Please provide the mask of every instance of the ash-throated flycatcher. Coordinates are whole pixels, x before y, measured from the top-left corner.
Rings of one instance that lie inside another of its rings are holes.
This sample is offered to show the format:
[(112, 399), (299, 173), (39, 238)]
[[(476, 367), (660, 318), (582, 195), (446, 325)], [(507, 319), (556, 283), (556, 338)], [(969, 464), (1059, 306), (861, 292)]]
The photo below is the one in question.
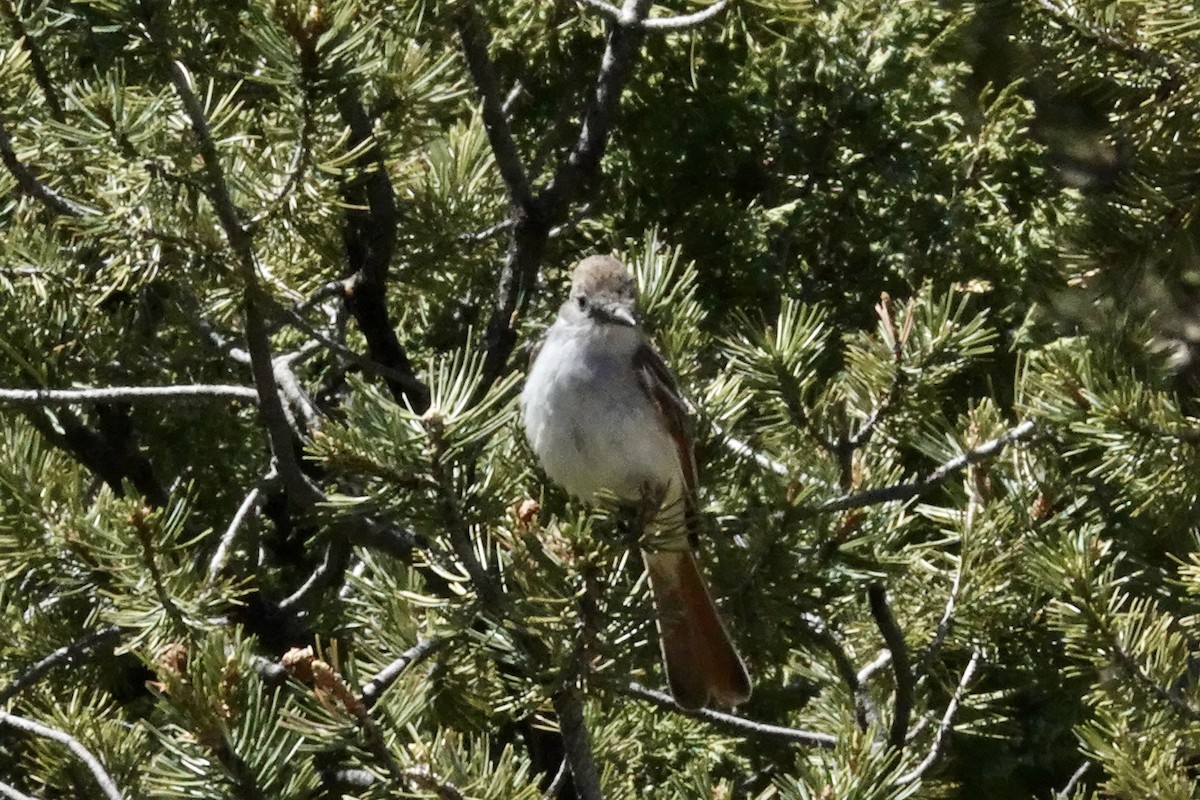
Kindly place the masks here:
[(696, 468), (685, 406), (668, 367), (647, 341), (637, 322), (635, 282), (622, 263), (608, 255), (585, 258), (574, 271), (571, 291), (535, 355), (521, 397), (524, 425), (529, 441), (547, 475), (573, 495), (590, 501), (603, 492), (640, 506), (652, 532), (644, 539), (642, 554), (650, 578), (663, 660), (672, 694), (679, 705), (693, 709), (714, 703), (727, 708), (746, 702), (752, 690), (748, 673), (717, 612), (689, 544), (689, 531), (696, 523)]

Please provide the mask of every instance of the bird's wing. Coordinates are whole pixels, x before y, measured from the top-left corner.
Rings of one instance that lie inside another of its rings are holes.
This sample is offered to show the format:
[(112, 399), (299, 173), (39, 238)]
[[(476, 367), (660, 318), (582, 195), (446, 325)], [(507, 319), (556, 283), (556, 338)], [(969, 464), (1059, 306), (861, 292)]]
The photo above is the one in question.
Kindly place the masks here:
[(683, 480), (684, 495), (689, 530), (694, 531), (696, 504), (697, 472), (692, 433), (688, 422), (687, 409), (674, 377), (662, 357), (647, 343), (643, 342), (633, 355), (633, 366), (640, 386), (658, 410), (664, 426), (674, 442)]

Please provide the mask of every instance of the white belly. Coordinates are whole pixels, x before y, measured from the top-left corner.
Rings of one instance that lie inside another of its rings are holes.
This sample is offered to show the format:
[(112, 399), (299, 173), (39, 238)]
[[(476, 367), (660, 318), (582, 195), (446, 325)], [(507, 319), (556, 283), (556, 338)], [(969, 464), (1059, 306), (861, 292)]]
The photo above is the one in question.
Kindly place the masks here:
[(573, 335), (549, 337), (529, 373), (522, 396), (522, 409), (527, 438), (548, 476), (572, 494), (588, 500), (605, 491), (625, 500), (640, 500), (645, 488), (680, 491), (683, 481), (675, 446), (654, 405), (635, 380), (630, 361), (641, 336), (631, 329), (613, 329), (610, 333), (612, 347), (587, 347), (596, 340)]

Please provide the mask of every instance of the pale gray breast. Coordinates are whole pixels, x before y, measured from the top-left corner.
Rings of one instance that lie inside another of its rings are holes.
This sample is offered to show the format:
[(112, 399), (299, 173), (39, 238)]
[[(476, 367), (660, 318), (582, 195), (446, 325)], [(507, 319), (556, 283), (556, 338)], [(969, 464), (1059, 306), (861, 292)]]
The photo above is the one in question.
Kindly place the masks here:
[(527, 436), (548, 476), (572, 494), (589, 499), (603, 490), (629, 500), (638, 499), (645, 482), (661, 486), (682, 481), (675, 448), (654, 406), (638, 384), (631, 365), (633, 351), (641, 341), (639, 333), (629, 328), (605, 328), (606, 340), (595, 335), (596, 329), (577, 330), (564, 326), (549, 336), (529, 375), (521, 398)]

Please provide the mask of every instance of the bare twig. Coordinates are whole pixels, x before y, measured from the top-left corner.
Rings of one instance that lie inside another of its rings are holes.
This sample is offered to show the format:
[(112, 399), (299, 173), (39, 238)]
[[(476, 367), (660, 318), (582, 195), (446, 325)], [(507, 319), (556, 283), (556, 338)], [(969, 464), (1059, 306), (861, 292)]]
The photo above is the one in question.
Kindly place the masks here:
[(246, 340), (251, 359), (251, 369), (259, 397), (259, 404), (274, 459), (291, 501), (305, 507), (314, 505), (320, 494), (302, 472), (294, 443), (297, 432), (292, 429), (280, 395), (273, 362), (269, 333), (262, 312), (256, 260), (252, 244), (252, 235), (243, 222), (239, 211), (233, 201), (211, 130), (202, 105), (192, 88), (190, 76), (182, 62), (170, 51), (169, 36), (160, 29), (161, 17), (155, 16), (147, 27), (152, 43), (163, 49), (172, 83), (190, 121), (207, 178), (205, 192), (215, 211), (229, 246), (235, 256), (242, 281)]
[(259, 500), (265, 489), (269, 489), (277, 478), (277, 474), (272, 471), (262, 479), (259, 485), (248, 493), (236, 512), (220, 541), (210, 561), (207, 580), (209, 584), (213, 583), (224, 568), (230, 551), (237, 536), (244, 523), (257, 511)]
[(868, 597), (871, 613), (892, 657), (893, 672), (895, 677), (895, 706), (893, 719), (889, 734), (889, 742), (895, 749), (902, 749), (905, 743), (913, 702), (914, 680), (903, 634), (895, 620), (887, 600), (886, 591), (881, 584), (875, 583), (868, 588)]
[(502, 105), (502, 111), (504, 112), (506, 119), (511, 117), (512, 112), (512, 108), (524, 91), (524, 86), (518, 78), (514, 83), (507, 95)]
[(612, 20), (615, 21), (619, 19), (621, 14), (621, 9), (602, 0), (576, 0), (576, 1), (599, 11)]
[(0, 707), (21, 692), (39, 681), (54, 668), (59, 665), (73, 663), (86, 652), (115, 642), (119, 635), (120, 629), (116, 626), (109, 626), (87, 633), (72, 643), (59, 648), (27, 668), (9, 683), (4, 689), (0, 690)]
[(756, 451), (743, 441), (729, 434), (714, 421), (712, 427), (733, 453), (741, 457), (751, 459), (762, 468), (782, 477), (788, 476), (789, 472), (786, 466), (764, 454)]
[(328, 790), (332, 790), (339, 793), (349, 790), (360, 791), (371, 787), (376, 784), (378, 780), (375, 774), (365, 769), (344, 768), (320, 770), (318, 774), (323, 785)]
[[(615, 23), (611, 26), (597, 78), (574, 145), (555, 173), (549, 185), (526, 203), (523, 189), (515, 174), (510, 175), (516, 207), (512, 237), (499, 280), (496, 298), (485, 332), (485, 355), (482, 379), (474, 397), (476, 403), (483, 398), (491, 386), (503, 373), (516, 342), (515, 328), (521, 312), (529, 302), (551, 230), (568, 218), (571, 205), (578, 199), (584, 188), (597, 177), (619, 99), (632, 68), (643, 34), (641, 23), (647, 15), (652, 0), (626, 0)], [(476, 87), (485, 98), (490, 94), (498, 101), (497, 90), (486, 82)], [(496, 155), (499, 164), (508, 146), (502, 141)]]
[(124, 796), (97, 758), (75, 738), (64, 732), (29, 719), (0, 710), (0, 725), (6, 725), (45, 738), (55, 741), (68, 747), (71, 751), (88, 769), (105, 795), (110, 800), (124, 800)]
[(339, 112), (350, 131), (349, 146), (363, 149), (356, 162), (363, 174), (342, 188), (347, 207), (344, 234), (347, 265), (351, 274), (343, 283), (343, 300), (367, 343), (367, 354), (371, 359), (394, 369), (407, 377), (402, 381), (384, 378), (395, 401), (421, 414), (429, 407), (429, 389), (418, 379), (406, 352), (395, 332), (387, 299), (388, 274), (395, 247), (399, 214), (395, 194), (382, 151), (373, 139), (374, 124), (363, 106), (355, 86), (349, 85), (336, 96)]
[(767, 739), (792, 744), (825, 748), (831, 748), (837, 745), (837, 736), (757, 722), (738, 716), (709, 709), (687, 710), (677, 705), (671, 696), (665, 693), (647, 688), (637, 683), (631, 683), (619, 689), (625, 693), (646, 700), (659, 707), (697, 719), (711, 723), (715, 726), (734, 731), (746, 736)]
[(575, 681), (575, 676), (570, 674), (565, 685), (552, 696), (552, 703), (557, 715), (576, 794), (582, 800), (603, 800), (599, 777), (584, 718), (582, 693)]
[(24, 794), (8, 784), (0, 783), (0, 795), (11, 800), (39, 800), (36, 797)]
[(481, 99), (483, 122), (499, 169), (514, 205), (524, 213), (533, 211), (534, 195), (525, 168), (508, 123), (498, 83), (488, 51), (488, 35), (474, 3), (463, 3), (456, 19), (460, 42), (468, 68)]
[(0, 119), (0, 159), (12, 175), (23, 192), (39, 201), (56, 214), (68, 217), (82, 217), (92, 213), (75, 202), (64, 197), (39, 180), (29, 168), (17, 158), (10, 135), (2, 119)]
[(729, 0), (719, 0), (701, 11), (690, 14), (664, 18), (652, 18), (645, 20), (642, 24), (645, 29), (659, 31), (679, 31), (696, 27), (719, 15), (729, 4)]
[(409, 397), (428, 390), (411, 372), (406, 372), (362, 355), (331, 338), (309, 324), (301, 316), (290, 309), (283, 309), (282, 313), (293, 326), (310, 336), (335, 353), (366, 372), (379, 375), (387, 379), (392, 384), (401, 386)]
[(289, 613), (294, 611), (314, 594), (330, 585), (341, 577), (348, 562), (350, 553), (350, 545), (343, 537), (335, 536), (328, 542), (322, 562), (310, 575), (303, 585), (278, 603), (278, 608), (281, 612)]
[(556, 773), (542, 795), (542, 800), (557, 800), (558, 794), (565, 784), (569, 771), (568, 761), (564, 758), (561, 762)]
[(61, 124), (64, 120), (63, 110), (56, 90), (51, 79), (39, 46), (37, 42), (27, 29), (16, 8), (10, 1), (0, 2), (0, 13), (8, 18), (13, 28), (14, 39), (19, 40), (28, 55), (35, 80), (41, 90), (52, 118)]
[(51, 389), (0, 389), (0, 405), (48, 407), (86, 403), (135, 403), (174, 402), (181, 399), (232, 398), (257, 402), (258, 394), (254, 388), (232, 385), (213, 385), (197, 384), (153, 387), (111, 387), (55, 390)]
[(1056, 793), (1055, 800), (1068, 800), (1075, 789), (1080, 783), (1086, 774), (1094, 765), (1093, 761), (1087, 760), (1074, 772), (1062, 790)]
[(927, 672), (930, 665), (936, 657), (953, 624), (954, 614), (960, 590), (963, 573), (963, 565), (964, 557), (960, 555), (959, 561), (943, 613), (936, 627), (933, 637), (921, 658), (920, 662), (919, 671), (923, 674)]
[(906, 500), (920, 496), (941, 484), (955, 474), (970, 465), (981, 462), (997, 454), (1009, 445), (1029, 437), (1036, 428), (1034, 420), (1026, 420), (1003, 434), (943, 464), (923, 478), (914, 482), (867, 490), (833, 499), (820, 506), (820, 512), (838, 511), (895, 501)]
[(362, 689), (362, 701), (368, 708), (373, 705), (392, 684), (406, 671), (415, 664), (431, 655), (448, 643), (451, 639), (435, 637), (419, 641), (389, 664), (369, 681)]
[[(715, 17), (728, 6), (730, 0), (719, 0), (703, 10), (692, 14), (661, 18), (648, 18), (639, 23), (644, 30), (670, 31), (679, 31), (698, 26)], [(622, 17), (622, 9), (601, 0), (575, 0), (581, 3), (599, 11), (611, 20), (620, 21)]]
[(880, 669), (890, 663), (892, 657), (890, 651), (884, 649), (879, 652), (876, 657), (862, 667), (857, 674), (857, 678), (860, 683), (865, 683)]
[(479, 231), (461, 233), (458, 237), (460, 241), (474, 243), (485, 241), (502, 232), (511, 229), (517, 223), (514, 218), (510, 217)]
[(964, 670), (954, 694), (943, 716), (930, 751), (917, 767), (897, 779), (898, 784), (903, 785), (919, 780), (941, 758), (953, 727), (954, 719), (961, 701), (981, 662), (981, 653), (976, 649)]

